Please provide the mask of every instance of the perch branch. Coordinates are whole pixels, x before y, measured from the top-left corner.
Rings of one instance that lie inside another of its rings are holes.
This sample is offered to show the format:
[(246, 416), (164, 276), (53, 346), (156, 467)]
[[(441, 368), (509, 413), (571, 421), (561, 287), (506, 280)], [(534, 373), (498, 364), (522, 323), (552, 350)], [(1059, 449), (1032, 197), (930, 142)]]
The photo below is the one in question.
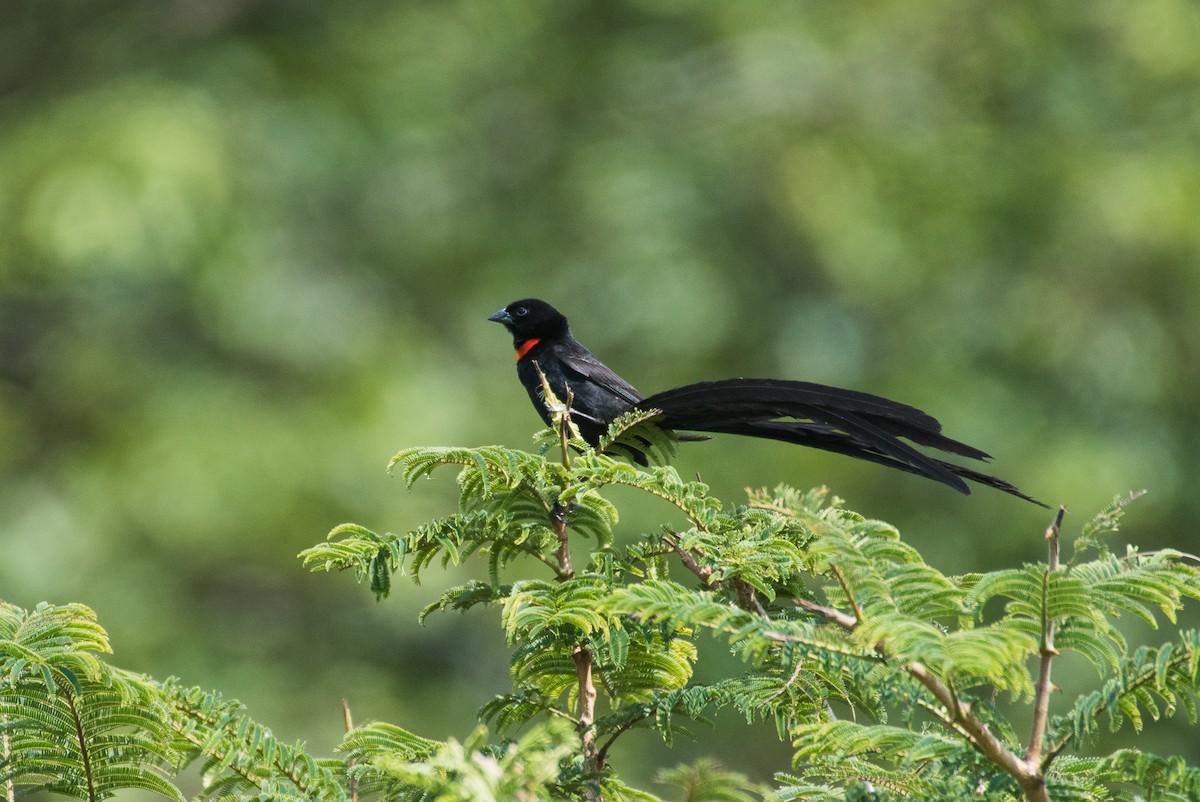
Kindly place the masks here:
[(1030, 738), (1024, 760), (1031, 766), (1038, 767), (1041, 757), (1048, 715), (1049, 699), (1054, 688), (1051, 678), (1052, 659), (1059, 654), (1054, 644), (1056, 623), (1048, 614), (1050, 576), (1059, 570), (1060, 532), (1066, 508), (1060, 505), (1053, 522), (1047, 529), (1045, 535), (1048, 546), (1048, 565), (1043, 575), (1041, 623), (1042, 627), (1039, 675), (1035, 688), (1034, 716)]

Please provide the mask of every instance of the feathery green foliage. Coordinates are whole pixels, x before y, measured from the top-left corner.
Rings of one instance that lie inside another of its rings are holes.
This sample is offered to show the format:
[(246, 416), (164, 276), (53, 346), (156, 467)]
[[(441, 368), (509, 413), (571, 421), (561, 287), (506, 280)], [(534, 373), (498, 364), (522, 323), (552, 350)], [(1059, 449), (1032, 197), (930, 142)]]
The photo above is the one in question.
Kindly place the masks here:
[(167, 705), (157, 689), (140, 677), (108, 666), (98, 655), (110, 651), (108, 638), (91, 610), (81, 605), (54, 606), (43, 604), (29, 612), (0, 601), (0, 788), (6, 788), (10, 799), (18, 787), (35, 786), (70, 798), (88, 800), (107, 798), (122, 789), (139, 789), (181, 801), (183, 796), (167, 781), (175, 766)]
[[(425, 611), (497, 605), (510, 647), (514, 690), (485, 705), (482, 714), (505, 729), (539, 720), (579, 720), (579, 651), (587, 650), (599, 700), (595, 717), (585, 723), (600, 748), (594, 771), (611, 776), (606, 747), (631, 728), (651, 728), (671, 744), (679, 718), (701, 722), (715, 710), (730, 706), (751, 721), (771, 721), (778, 736), (794, 742), (797, 776), (782, 779), (777, 798), (815, 798), (870, 787), (879, 797), (955, 798), (966, 775), (982, 798), (1028, 795), (1032, 783), (1050, 789), (1082, 787), (1066, 751), (1086, 748), (1103, 719), (1117, 723), (1194, 707), (1193, 643), (1187, 634), (1161, 652), (1131, 654), (1116, 621), (1122, 615), (1173, 621), (1184, 600), (1200, 591), (1196, 570), (1176, 551), (1114, 556), (1105, 543), (1132, 497), (1118, 500), (1083, 529), (1070, 562), (1052, 569), (1043, 563), (983, 575), (947, 576), (926, 562), (889, 524), (863, 519), (820, 490), (754, 491), (745, 505), (724, 505), (701, 483), (683, 481), (669, 466), (635, 467), (603, 452), (617, 442), (660, 456), (666, 453), (648, 415), (618, 422), (600, 450), (590, 450), (564, 430), (557, 442), (578, 452), (553, 462), (554, 428), (541, 435), (546, 447), (537, 456), (498, 449), (417, 449), (401, 452), (392, 464), (410, 483), (446, 464), (459, 468), (460, 515), (479, 515), (468, 540), (450, 536), (460, 518), (398, 536), (379, 537), (344, 528), (302, 556), (315, 570), (346, 569), (371, 578), (379, 541), (391, 542), (389, 567), (412, 574), (435, 558), (457, 562), (469, 549), (488, 554), (489, 578), (449, 590)], [(1104, 689), (1056, 717), (1034, 751), (991, 702), (1000, 690), (1019, 703), (1037, 704), (1042, 689), (1030, 663), (1066, 651), (1081, 652), (1107, 681)], [(613, 485), (635, 489), (666, 502), (684, 521), (617, 548), (612, 537), (618, 516), (600, 495)], [(710, 685), (692, 681), (702, 630), (722, 637), (745, 664), (745, 673)], [(586, 572), (563, 563), (562, 533), (577, 530), (593, 540)], [(517, 549), (550, 569), (543, 580), (502, 577)], [(1098, 774), (1088, 776), (1106, 789), (1120, 783)]]
[(247, 717), (240, 703), (197, 688), (185, 688), (171, 680), (161, 687), (172, 706), (177, 748), (185, 763), (200, 759), (205, 786), (198, 799), (215, 800), (231, 798), (264, 798), (286, 800), (342, 800), (348, 797), (340, 777), (343, 768), (340, 761), (318, 760), (308, 755), (302, 744), (288, 745), (276, 740), (270, 730)]
[[(0, 780), (10, 794), (38, 787), (81, 799), (102, 799), (120, 788), (141, 788), (180, 800), (171, 779), (182, 767), (199, 760), (206, 784), (198, 799), (443, 800), (658, 799), (620, 781), (611, 746), (633, 729), (651, 730), (668, 746), (722, 709), (737, 711), (757, 738), (776, 738), (793, 747), (793, 766), (777, 775), (770, 799), (1079, 799), (1196, 798), (1200, 773), (1179, 759), (1126, 749), (1091, 755), (1097, 733), (1131, 724), (1135, 736), (1150, 721), (1182, 711), (1195, 722), (1200, 681), (1200, 633), (1185, 631), (1157, 646), (1130, 647), (1117, 621), (1127, 615), (1156, 627), (1200, 595), (1200, 573), (1193, 558), (1173, 550), (1116, 553), (1108, 543), (1131, 497), (1118, 499), (1084, 528), (1067, 563), (1058, 562), (1060, 516), (1048, 532), (1048, 561), (985, 574), (947, 575), (928, 563), (890, 525), (849, 512), (823, 489), (753, 491), (745, 504), (727, 505), (664, 465), (637, 467), (579, 441), (563, 416), (535, 455), (500, 447), (408, 449), (390, 465), (410, 485), (448, 465), (457, 470), (459, 503), (448, 515), (396, 536), (345, 523), (300, 556), (312, 571), (349, 570), (382, 600), (397, 573), (418, 582), (433, 567), (478, 562), (486, 576), (443, 591), (419, 614), (493, 606), (508, 644), (512, 690), (482, 703), (480, 718), (495, 725), (495, 740), (482, 727), (463, 740), (434, 741), (387, 723), (372, 723), (349, 731), (336, 758), (315, 759), (300, 745), (281, 744), (234, 701), (171, 681), (159, 683), (112, 668), (101, 657), (109, 643), (89, 610), (79, 607), (0, 608)], [(687, 799), (743, 802), (767, 791), (708, 760), (659, 773)], [(671, 523), (639, 536), (614, 537), (619, 515), (604, 493), (616, 485), (660, 501)], [(616, 421), (602, 445), (615, 452), (668, 456), (673, 440), (642, 413)], [(1067, 650), (1086, 656), (1097, 675), (1097, 689), (1074, 700), (1051, 700), (1051, 666)], [(703, 651), (722, 642), (742, 663), (741, 671), (701, 683), (695, 673)], [(1027, 706), (1035, 723), (1030, 735), (1008, 718)], [(1012, 701), (1004, 711), (994, 703), (1001, 691)]]
[(765, 790), (747, 780), (743, 775), (723, 769), (714, 759), (702, 759), (691, 765), (681, 765), (660, 771), (655, 779), (659, 783), (683, 789), (685, 802), (751, 802), (760, 798)]

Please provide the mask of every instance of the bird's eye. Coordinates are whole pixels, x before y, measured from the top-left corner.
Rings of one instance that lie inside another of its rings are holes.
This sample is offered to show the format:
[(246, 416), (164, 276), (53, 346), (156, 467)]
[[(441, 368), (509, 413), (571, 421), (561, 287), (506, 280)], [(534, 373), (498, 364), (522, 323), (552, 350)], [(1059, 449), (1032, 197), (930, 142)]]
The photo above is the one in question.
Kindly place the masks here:
[(528, 313), (528, 309), (525, 307), (519, 307), (514, 310), (517, 316), (524, 316)]

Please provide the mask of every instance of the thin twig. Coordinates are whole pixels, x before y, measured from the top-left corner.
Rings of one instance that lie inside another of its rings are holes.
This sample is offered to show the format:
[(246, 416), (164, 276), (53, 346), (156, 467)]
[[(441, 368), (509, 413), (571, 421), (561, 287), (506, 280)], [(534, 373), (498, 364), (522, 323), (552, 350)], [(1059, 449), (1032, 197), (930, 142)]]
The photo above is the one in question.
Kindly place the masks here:
[[(569, 386), (566, 393), (567, 397), (564, 405), (556, 396), (540, 366), (535, 361), (534, 366), (541, 380), (544, 401), (552, 416), (553, 423), (558, 430), (560, 442), (562, 464), (565, 469), (570, 470), (570, 412), (573, 395)], [(559, 581), (565, 581), (574, 577), (567, 533), (568, 510), (557, 499), (550, 511), (554, 531), (560, 544), (556, 552)]]
[(854, 617), (833, 608), (821, 605), (803, 598), (796, 597), (792, 600), (795, 605), (807, 611), (818, 615), (848, 631), (852, 631), (857, 626), (858, 620)]
[(1139, 552), (1132, 558), (1128, 557), (1122, 558), (1122, 561), (1128, 561), (1132, 559), (1145, 558), (1153, 558), (1167, 554), (1174, 558), (1200, 563), (1200, 556), (1186, 552), (1182, 552), (1172, 549), (1165, 549), (1161, 550), (1152, 550)]
[[(342, 704), (345, 730), (349, 734), (353, 729), (353, 721), (349, 704), (348, 699), (342, 698)], [(351, 802), (358, 802), (358, 783), (357, 779), (351, 779), (350, 784), (350, 794)], [(354, 759), (350, 759), (348, 766), (352, 767), (358, 762)]]
[(709, 587), (720, 588), (720, 583), (712, 581), (713, 568), (709, 566), (701, 566), (695, 557), (687, 550), (683, 549), (677, 539), (672, 534), (663, 534), (662, 540), (672, 547), (683, 565)]
[(606, 765), (608, 751), (620, 735), (627, 731), (637, 724), (649, 717), (654, 713), (653, 709), (650, 709), (642, 715), (641, 715), (622, 724), (614, 730), (609, 738), (598, 750), (596, 756), (597, 769), (604, 769)]
[(1059, 570), (1060, 534), (1066, 507), (1060, 505), (1053, 522), (1047, 529), (1045, 535), (1048, 547), (1048, 565), (1043, 575), (1041, 625), (1040, 663), (1038, 680), (1035, 687), (1034, 714), (1031, 733), (1025, 756), (1025, 763), (1040, 770), (1040, 763), (1048, 716), (1049, 698), (1054, 688), (1051, 678), (1052, 659), (1059, 654), (1054, 645), (1056, 622), (1049, 614), (1050, 577)]
[(795, 668), (791, 676), (776, 692), (771, 695), (759, 705), (760, 708), (782, 695), (786, 692), (788, 688), (794, 684), (798, 678), (804, 665), (803, 660), (797, 660)]
[[(681, 563), (691, 572), (704, 582), (705, 586), (712, 589), (721, 589), (724, 583), (712, 579), (714, 569), (710, 566), (702, 566), (692, 553), (682, 547), (674, 535), (664, 534), (661, 539), (671, 546), (680, 559)], [(756, 611), (765, 618), (768, 614), (762, 604), (758, 601), (753, 587), (748, 583), (736, 577), (731, 577), (729, 583), (737, 595), (739, 607), (747, 610)]]
[(573, 401), (573, 392), (568, 385), (566, 392), (565, 404), (558, 422), (560, 444), (560, 448), (562, 453), (562, 463), (565, 468), (570, 469), (570, 445), (571, 409)]
[(573, 402), (573, 392), (570, 386), (566, 386), (566, 396), (565, 400), (558, 398), (539, 364), (535, 360), (534, 367), (538, 374), (540, 380), (544, 405), (558, 431), (563, 464), (564, 468), (570, 469), (570, 440), (574, 425), (571, 419), (571, 410)]

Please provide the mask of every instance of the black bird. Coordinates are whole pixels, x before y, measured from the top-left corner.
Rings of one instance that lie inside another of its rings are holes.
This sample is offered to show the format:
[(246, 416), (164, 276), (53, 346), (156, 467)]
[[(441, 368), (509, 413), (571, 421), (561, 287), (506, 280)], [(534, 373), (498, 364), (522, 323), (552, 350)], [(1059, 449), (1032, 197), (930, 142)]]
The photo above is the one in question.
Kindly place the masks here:
[(672, 430), (734, 434), (766, 438), (837, 452), (929, 478), (969, 495), (970, 490), (964, 479), (979, 483), (1046, 507), (1007, 481), (921, 453), (903, 440), (976, 460), (991, 459), (985, 452), (942, 435), (939, 421), (918, 409), (874, 395), (801, 381), (741, 378), (692, 384), (644, 397), (572, 337), (566, 317), (543, 300), (527, 299), (514, 302), (487, 318), (503, 324), (513, 336), (518, 375), (542, 419), (549, 425), (553, 419), (541, 395), (541, 370), (556, 396), (565, 403), (568, 387), (572, 396), (571, 415), (584, 439), (594, 447), (615, 418), (632, 410), (661, 410), (660, 426)]

